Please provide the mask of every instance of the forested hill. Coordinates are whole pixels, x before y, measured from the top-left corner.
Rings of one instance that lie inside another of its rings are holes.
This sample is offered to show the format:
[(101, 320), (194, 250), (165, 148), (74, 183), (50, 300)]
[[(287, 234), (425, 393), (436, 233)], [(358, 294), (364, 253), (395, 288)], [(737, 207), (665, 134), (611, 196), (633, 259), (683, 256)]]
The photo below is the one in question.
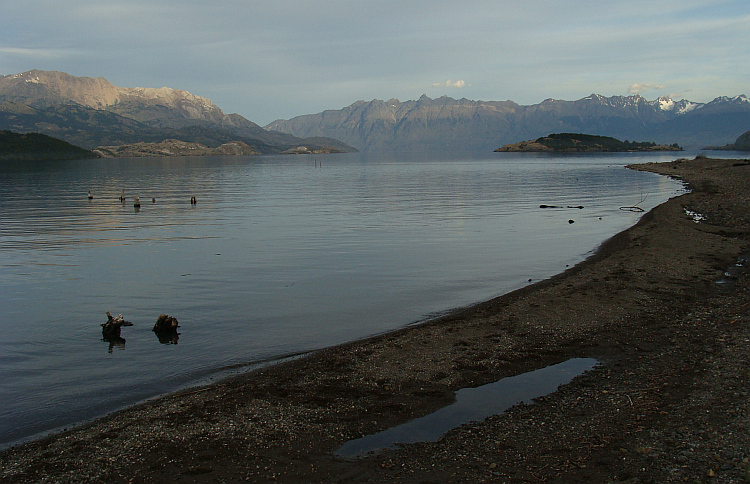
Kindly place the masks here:
[(0, 134), (0, 161), (17, 160), (38, 160), (95, 158), (99, 156), (89, 151), (52, 137), (37, 133), (18, 133), (2, 130)]
[(658, 145), (652, 142), (621, 141), (611, 137), (573, 133), (550, 134), (550, 135), (533, 140), (504, 145), (494, 151), (499, 152), (544, 152), (548, 151), (561, 152), (622, 152), (645, 151), (682, 151), (681, 147), (676, 143), (669, 145)]

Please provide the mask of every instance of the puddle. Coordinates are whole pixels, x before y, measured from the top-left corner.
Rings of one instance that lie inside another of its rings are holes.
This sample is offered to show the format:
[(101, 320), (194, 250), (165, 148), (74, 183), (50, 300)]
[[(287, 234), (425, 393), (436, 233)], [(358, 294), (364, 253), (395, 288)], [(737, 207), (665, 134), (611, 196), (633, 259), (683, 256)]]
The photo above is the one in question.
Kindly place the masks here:
[(716, 284), (727, 287), (732, 285), (735, 280), (747, 269), (748, 261), (750, 261), (750, 253), (745, 253), (738, 259), (736, 263), (724, 270), (724, 277), (716, 281)]
[(334, 452), (335, 456), (349, 459), (359, 457), (367, 453), (408, 443), (423, 442), (434, 442), (450, 430), (473, 421), (481, 421), (490, 416), (498, 414), (517, 404), (552, 393), (561, 385), (569, 382), (575, 377), (591, 369), (597, 364), (597, 360), (592, 358), (574, 358), (561, 363), (512, 377), (505, 378), (479, 387), (462, 389), (456, 392), (456, 402), (433, 413), (381, 432), (350, 441)]
[(707, 217), (704, 215), (690, 210), (684, 207), (684, 211), (695, 223), (699, 223), (707, 220)]

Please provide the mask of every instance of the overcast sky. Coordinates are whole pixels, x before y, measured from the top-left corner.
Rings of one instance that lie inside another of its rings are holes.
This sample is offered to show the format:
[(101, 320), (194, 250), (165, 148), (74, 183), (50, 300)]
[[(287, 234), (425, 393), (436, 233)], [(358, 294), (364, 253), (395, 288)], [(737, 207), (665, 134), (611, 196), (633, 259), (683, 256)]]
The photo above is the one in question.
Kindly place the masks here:
[(548, 98), (575, 100), (593, 93), (609, 96), (639, 93), (650, 101), (662, 95), (704, 103), (720, 96), (750, 95), (750, 3), (746, 0), (632, 0), (628, 2), (544, 0), (507, 1), (491, 0), (371, 0), (366, 1), (337, 0), (298, 1), (290, 0), (44, 0), (0, 0), (0, 74), (14, 74), (34, 69), (63, 71), (76, 76), (103, 77), (120, 87), (171, 87), (209, 98), (227, 113), (235, 112), (263, 126), (276, 119), (341, 108), (359, 100), (450, 96), (478, 100), (512, 100), (528, 106)]

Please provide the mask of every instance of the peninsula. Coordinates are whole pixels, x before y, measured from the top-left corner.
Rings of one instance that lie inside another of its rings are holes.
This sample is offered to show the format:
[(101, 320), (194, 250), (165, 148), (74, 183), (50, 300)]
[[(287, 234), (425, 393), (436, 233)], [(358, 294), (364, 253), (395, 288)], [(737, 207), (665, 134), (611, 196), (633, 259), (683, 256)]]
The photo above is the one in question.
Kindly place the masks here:
[(652, 142), (641, 142), (621, 141), (612, 137), (573, 133), (550, 134), (550, 135), (533, 140), (505, 145), (493, 151), (496, 152), (624, 152), (647, 151), (683, 151), (679, 144), (666, 145), (658, 145)]

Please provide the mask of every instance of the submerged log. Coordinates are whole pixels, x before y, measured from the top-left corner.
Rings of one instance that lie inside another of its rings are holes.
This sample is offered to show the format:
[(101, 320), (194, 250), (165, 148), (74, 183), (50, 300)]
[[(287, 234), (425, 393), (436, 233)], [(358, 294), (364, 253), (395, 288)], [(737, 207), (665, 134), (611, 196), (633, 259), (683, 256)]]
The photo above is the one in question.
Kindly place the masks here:
[(108, 318), (107, 322), (101, 323), (102, 329), (102, 334), (104, 339), (107, 340), (120, 338), (120, 332), (122, 326), (132, 326), (133, 323), (124, 320), (123, 316), (119, 314), (115, 317), (112, 316), (108, 310), (106, 313)]

